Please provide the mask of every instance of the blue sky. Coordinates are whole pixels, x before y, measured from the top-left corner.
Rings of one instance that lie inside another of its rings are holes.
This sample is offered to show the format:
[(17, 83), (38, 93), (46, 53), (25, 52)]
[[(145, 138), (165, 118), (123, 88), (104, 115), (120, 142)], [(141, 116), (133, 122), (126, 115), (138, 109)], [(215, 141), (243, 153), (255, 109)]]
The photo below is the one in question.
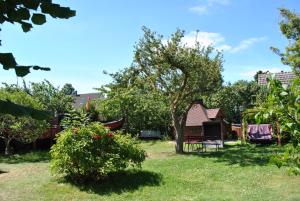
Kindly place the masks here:
[[(167, 37), (178, 28), (186, 30), (185, 44), (194, 45), (196, 30), (199, 30), (198, 40), (204, 45), (212, 44), (218, 49), (224, 51), (224, 66), (223, 77), (226, 82), (233, 82), (240, 79), (252, 79), (255, 72), (261, 69), (273, 72), (283, 70), (288, 71), (289, 67), (282, 65), (279, 58), (270, 51), (270, 46), (284, 48), (287, 43), (286, 39), (281, 35), (278, 24), (280, 20), (278, 7), (285, 7), (300, 12), (300, 5), (299, 0), (178, 0), (106, 0), (96, 1), (80, 0), (68, 1), (57, 0), (53, 2), (68, 6), (77, 11), (77, 16), (68, 20), (63, 20), (47, 18), (48, 22), (42, 26), (36, 26), (28, 33), (23, 33), (18, 25), (5, 24), (2, 28), (0, 35), (2, 41), (1, 52), (13, 52), (18, 63), (25, 65), (35, 64), (52, 68), (50, 72), (34, 71), (24, 78), (27, 82), (31, 81), (36, 82), (47, 79), (57, 86), (66, 83), (72, 83), (79, 93), (94, 92), (93, 88), (109, 82), (110, 78), (102, 73), (103, 71), (114, 72), (131, 64), (133, 56), (134, 45), (142, 35), (141, 27), (146, 26)], [(6, 71), (0, 70), (0, 82), (16, 83), (17, 80), (13, 70)]]

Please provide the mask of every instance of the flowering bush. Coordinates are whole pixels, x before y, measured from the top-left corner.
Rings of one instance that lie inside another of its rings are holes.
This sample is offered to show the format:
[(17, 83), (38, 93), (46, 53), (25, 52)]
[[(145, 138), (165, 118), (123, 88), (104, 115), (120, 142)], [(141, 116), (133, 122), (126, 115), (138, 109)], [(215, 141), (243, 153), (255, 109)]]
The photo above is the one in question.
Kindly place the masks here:
[(146, 156), (145, 151), (140, 148), (135, 140), (128, 135), (123, 134), (120, 132), (113, 133), (102, 125), (98, 123), (94, 123), (78, 128), (70, 128), (60, 133), (56, 143), (51, 149), (50, 153), (52, 158), (51, 163), (51, 168), (52, 172), (58, 175), (67, 177), (78, 180), (91, 179), (100, 179), (109, 173), (118, 171), (124, 169), (130, 165), (140, 167)]

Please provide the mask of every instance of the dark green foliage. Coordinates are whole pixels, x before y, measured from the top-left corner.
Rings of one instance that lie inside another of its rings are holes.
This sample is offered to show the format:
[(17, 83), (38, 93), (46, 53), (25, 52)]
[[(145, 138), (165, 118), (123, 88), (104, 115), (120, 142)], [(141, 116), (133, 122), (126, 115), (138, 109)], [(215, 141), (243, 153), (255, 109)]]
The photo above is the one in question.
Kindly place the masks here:
[(18, 116), (28, 116), (34, 118), (32, 119), (42, 120), (49, 119), (51, 115), (50, 114), (48, 111), (43, 110), (39, 110), (31, 107), (25, 106), (20, 105), (10, 101), (11, 100), (0, 100), (0, 113), (3, 114), (8, 114)]
[[(16, 89), (13, 92), (12, 90), (0, 89), (0, 107), (2, 102), (8, 102), (10, 107), (7, 109), (1, 110), (0, 117), (0, 138), (3, 138), (5, 142), (6, 147), (5, 151), (7, 155), (11, 153), (10, 147), (10, 143), (13, 139), (21, 142), (28, 143), (35, 141), (38, 137), (42, 135), (44, 131), (48, 128), (48, 123), (44, 120), (38, 120), (43, 113), (38, 111), (46, 109), (36, 99), (32, 97), (22, 90)], [(12, 112), (10, 111), (16, 109), (13, 105), (19, 105), (24, 110), (17, 110)], [(9, 112), (13, 113), (15, 115), (6, 114)], [(34, 120), (33, 117), (38, 117)]]
[[(76, 12), (68, 7), (63, 7), (58, 4), (51, 3), (53, 1), (41, 0), (9, 0), (5, 1), (0, 1), (0, 24), (7, 22), (14, 24), (20, 24), (23, 32), (27, 32), (31, 30), (33, 24), (38, 25), (43, 25), (46, 21), (46, 16), (48, 13), (51, 17), (56, 18), (67, 19), (76, 15)], [(15, 69), (17, 76), (22, 77), (30, 73), (30, 69), (39, 70), (45, 70), (47, 71), (51, 69), (47, 67), (33, 66), (35, 65), (28, 66), (18, 65), (11, 53), (0, 53), (0, 63), (5, 70), (11, 69)]]
[(141, 163), (145, 160), (146, 155), (144, 150), (139, 147), (134, 139), (127, 135), (120, 133), (113, 133), (107, 129), (102, 124), (94, 123), (87, 126), (83, 126), (76, 128), (70, 128), (62, 132), (57, 139), (57, 143), (51, 148), (51, 169), (55, 174), (80, 181), (101, 179), (110, 173), (117, 172), (124, 169), (129, 166), (134, 166), (141, 167)]

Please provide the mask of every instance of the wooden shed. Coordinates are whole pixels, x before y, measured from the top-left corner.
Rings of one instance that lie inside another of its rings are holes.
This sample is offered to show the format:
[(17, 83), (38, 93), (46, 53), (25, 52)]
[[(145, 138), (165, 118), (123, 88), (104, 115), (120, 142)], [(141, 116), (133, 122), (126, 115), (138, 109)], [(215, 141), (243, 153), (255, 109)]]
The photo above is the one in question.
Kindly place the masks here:
[(188, 112), (185, 130), (184, 131), (184, 135), (187, 136), (202, 136), (206, 139), (215, 140), (219, 140), (223, 143), (225, 135), (226, 135), (228, 128), (227, 130), (228, 125), (225, 123), (224, 119), (225, 117), (223, 113), (220, 108), (207, 109), (203, 104), (201, 101), (195, 101), (195, 102), (191, 107)]

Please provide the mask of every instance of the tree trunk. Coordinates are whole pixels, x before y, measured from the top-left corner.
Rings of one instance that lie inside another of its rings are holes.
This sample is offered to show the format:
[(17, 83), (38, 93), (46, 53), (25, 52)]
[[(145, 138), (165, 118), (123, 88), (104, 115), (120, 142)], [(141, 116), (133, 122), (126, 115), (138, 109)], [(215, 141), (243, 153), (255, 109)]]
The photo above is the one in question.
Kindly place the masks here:
[(5, 139), (5, 155), (10, 155), (11, 153), (10, 147), (10, 143), (11, 139)]
[(184, 129), (186, 121), (186, 114), (184, 114), (184, 118), (181, 119), (181, 121), (179, 117), (177, 117), (173, 112), (172, 117), (173, 124), (175, 135), (176, 144), (175, 146), (175, 150), (177, 154), (182, 154), (184, 152), (183, 148), (184, 136)]

